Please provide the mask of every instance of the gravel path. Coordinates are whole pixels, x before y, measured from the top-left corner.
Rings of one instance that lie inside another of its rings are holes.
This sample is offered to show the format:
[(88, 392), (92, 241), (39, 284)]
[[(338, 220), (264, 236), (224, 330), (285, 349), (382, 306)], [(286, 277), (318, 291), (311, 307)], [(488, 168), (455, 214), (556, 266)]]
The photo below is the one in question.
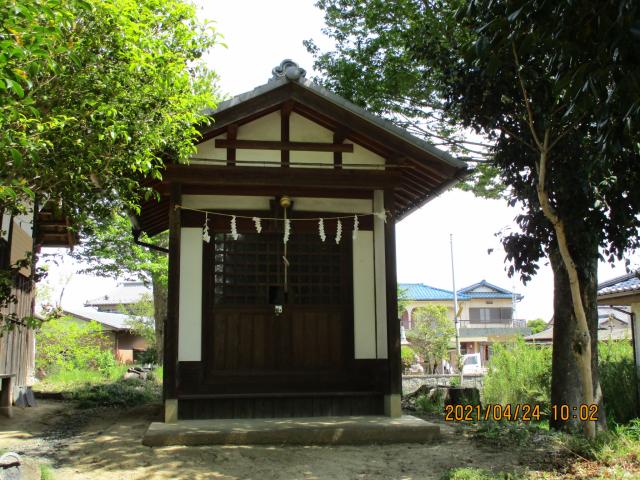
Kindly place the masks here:
[(156, 405), (127, 410), (111, 409), (77, 410), (68, 403), (60, 401), (41, 400), (36, 408), (18, 409), (14, 418), (0, 420), (0, 450), (12, 450), (28, 458), (52, 465), (56, 479), (72, 480), (79, 479), (254, 479), (258, 480), (281, 479), (374, 479), (438, 479), (451, 468), (472, 466), (501, 471), (521, 470), (524, 464), (530, 466), (532, 458), (545, 458), (545, 453), (492, 447), (469, 437), (444, 424), (442, 440), (436, 443), (358, 446), (319, 446), (311, 447), (277, 446), (143, 447), (141, 438), (149, 423), (158, 417), (160, 410)]

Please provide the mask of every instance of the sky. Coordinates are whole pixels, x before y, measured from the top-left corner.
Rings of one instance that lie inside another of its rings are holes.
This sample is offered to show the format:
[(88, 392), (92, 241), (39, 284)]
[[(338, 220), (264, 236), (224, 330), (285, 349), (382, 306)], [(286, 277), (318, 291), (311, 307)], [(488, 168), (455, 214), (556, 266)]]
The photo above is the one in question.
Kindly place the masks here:
[[(460, 288), (484, 280), (502, 287), (515, 290), (525, 296), (517, 307), (516, 318), (549, 320), (552, 314), (553, 280), (550, 267), (543, 261), (536, 277), (525, 286), (516, 278), (509, 278), (506, 273), (505, 254), (496, 233), (506, 228), (516, 228), (513, 219), (520, 210), (508, 207), (504, 201), (475, 198), (471, 193), (453, 189), (443, 194), (399, 223), (397, 227), (397, 277), (399, 282), (424, 283), (438, 288), (452, 289), (450, 246), (450, 235), (453, 235), (456, 288)], [(226, 47), (216, 47), (206, 57), (207, 63), (218, 73), (220, 89), (224, 94), (233, 95), (245, 92), (265, 83), (271, 75), (271, 70), (285, 58), (291, 58), (307, 71), (307, 77), (313, 77), (313, 59), (302, 44), (303, 40), (313, 38), (322, 49), (331, 48), (332, 42), (322, 35), (323, 16), (311, 0), (236, 0), (229, 2), (199, 0), (196, 4), (201, 18), (215, 21)], [(68, 280), (62, 300), (62, 307), (77, 308), (88, 299), (105, 294), (116, 285), (116, 280), (73, 274), (77, 267), (67, 257), (61, 264), (50, 268), (49, 279), (52, 297), (59, 298), (61, 287)], [(599, 279), (604, 280), (626, 273), (621, 263), (614, 266), (600, 264)]]

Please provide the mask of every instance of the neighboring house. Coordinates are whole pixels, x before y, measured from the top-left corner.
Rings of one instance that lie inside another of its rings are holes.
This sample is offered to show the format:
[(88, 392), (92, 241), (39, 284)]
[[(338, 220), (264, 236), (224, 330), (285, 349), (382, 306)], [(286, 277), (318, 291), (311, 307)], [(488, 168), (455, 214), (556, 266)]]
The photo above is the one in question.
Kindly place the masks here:
[(126, 281), (120, 283), (112, 290), (105, 295), (88, 300), (84, 304), (85, 307), (91, 307), (95, 308), (100, 312), (122, 313), (126, 311), (127, 307), (138, 302), (146, 296), (152, 299), (152, 290), (140, 281)]
[(165, 421), (200, 418), (322, 416), (383, 414), (400, 416), (401, 377), (400, 334), (396, 303), (395, 224), (467, 175), (466, 165), (411, 134), (305, 79), (305, 71), (289, 60), (274, 69), (270, 82), (219, 104), (197, 145), (197, 152), (188, 164), (169, 164), (161, 179), (149, 185), (160, 194), (142, 205), (139, 216), (131, 219), (135, 230), (152, 236), (169, 229), (168, 311), (165, 331), (164, 382)]
[[(598, 306), (598, 341), (631, 339), (631, 312), (630, 307), (626, 306), (613, 307), (607, 306)], [(548, 324), (548, 328), (540, 332), (525, 337), (525, 341), (538, 344), (553, 344), (553, 330), (554, 318)]]
[[(34, 316), (35, 292), (31, 266), (22, 269), (13, 276), (13, 287), (10, 293), (15, 296), (17, 303), (12, 302), (0, 312), (4, 315), (15, 315), (11, 321), (15, 323), (12, 329), (7, 332), (7, 326), (0, 321), (0, 374), (14, 375), (12, 397), (16, 398), (33, 383), (35, 371), (35, 336), (33, 331), (23, 324), (23, 318)], [(42, 247), (72, 247), (77, 240), (70, 230), (68, 221), (47, 208), (37, 208), (31, 205), (26, 207), (26, 213), (13, 216), (0, 210), (0, 270), (9, 271), (10, 266), (36, 252)]]
[[(516, 293), (482, 280), (482, 281), (458, 290), (457, 294), (459, 318), (461, 354), (480, 353), (483, 363), (490, 359), (492, 343), (519, 335), (528, 335), (532, 332), (526, 325), (526, 320), (514, 318), (515, 304), (524, 297), (520, 294)], [(450, 320), (454, 322), (454, 298), (453, 291), (433, 287), (418, 283), (403, 283), (398, 286), (405, 291), (407, 304), (401, 318), (402, 325), (406, 331), (410, 330), (415, 324), (416, 309), (430, 305), (440, 305), (446, 307)], [(453, 350), (451, 356), (451, 364), (455, 365)]]
[(141, 336), (132, 332), (129, 326), (130, 317), (126, 314), (118, 313), (101, 312), (91, 308), (75, 309), (67, 309), (62, 310), (64, 314), (74, 321), (83, 322), (95, 321), (101, 325), (103, 333), (107, 340), (109, 348), (112, 350), (117, 360), (123, 363), (132, 363), (138, 359), (138, 355), (148, 349), (148, 342)]

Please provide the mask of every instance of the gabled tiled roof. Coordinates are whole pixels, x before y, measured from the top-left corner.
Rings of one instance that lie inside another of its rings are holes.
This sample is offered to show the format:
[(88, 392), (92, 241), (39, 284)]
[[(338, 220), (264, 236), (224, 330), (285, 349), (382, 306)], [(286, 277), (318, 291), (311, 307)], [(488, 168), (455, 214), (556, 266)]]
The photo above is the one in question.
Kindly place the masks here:
[(145, 286), (143, 282), (124, 282), (118, 284), (116, 288), (99, 297), (87, 300), (84, 305), (86, 307), (97, 307), (103, 305), (124, 305), (136, 303), (145, 295), (151, 295), (151, 289)]
[[(482, 280), (482, 281), (458, 290), (458, 300), (468, 300), (477, 298), (512, 299), (512, 293), (510, 291), (494, 285)], [(453, 300), (453, 292), (450, 290), (442, 289), (419, 283), (400, 283), (399, 288), (406, 290), (405, 294), (407, 299), (412, 300)], [(485, 287), (495, 290), (492, 292), (474, 292), (473, 290), (479, 287)], [(516, 300), (520, 300), (524, 297), (520, 294), (516, 294)]]
[[(465, 294), (469, 298), (496, 298), (511, 299), (513, 296), (513, 292), (490, 283), (483, 279), (482, 281), (458, 290), (459, 294)], [(475, 292), (474, 290), (481, 287), (493, 290), (492, 292)], [(515, 293), (516, 301), (522, 300), (523, 295)]]
[(617, 294), (623, 294), (636, 292), (640, 292), (640, 271), (636, 271), (622, 276), (617, 277), (602, 283), (598, 285), (598, 296)]
[[(453, 300), (453, 291), (432, 287), (431, 286), (419, 283), (403, 283), (398, 285), (400, 289), (405, 290), (405, 295), (407, 299), (412, 300)], [(459, 300), (465, 300), (469, 298), (463, 294), (457, 296)]]
[(66, 308), (62, 311), (65, 315), (69, 315), (78, 319), (88, 321), (95, 321), (106, 326), (110, 330), (129, 330), (130, 328), (129, 323), (130, 319), (129, 315), (117, 313), (99, 312), (93, 308), (74, 308), (72, 309)]

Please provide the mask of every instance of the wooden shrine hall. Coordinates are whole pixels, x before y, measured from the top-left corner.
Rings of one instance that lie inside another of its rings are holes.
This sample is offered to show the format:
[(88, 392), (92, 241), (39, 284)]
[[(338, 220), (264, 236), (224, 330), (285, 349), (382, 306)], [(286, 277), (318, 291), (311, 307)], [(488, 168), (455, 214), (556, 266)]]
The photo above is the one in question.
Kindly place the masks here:
[(210, 113), (213, 121), (206, 129), (189, 164), (168, 164), (163, 179), (154, 185), (161, 198), (144, 204), (133, 228), (152, 236), (169, 229), (169, 287), (168, 316), (165, 328), (164, 375), (165, 423), (183, 419), (296, 417), (359, 415), (400, 415), (401, 372), (395, 253), (395, 223), (459, 181), (466, 173), (465, 164), (397, 127), (307, 80), (303, 68), (285, 59), (266, 84), (224, 102)]

